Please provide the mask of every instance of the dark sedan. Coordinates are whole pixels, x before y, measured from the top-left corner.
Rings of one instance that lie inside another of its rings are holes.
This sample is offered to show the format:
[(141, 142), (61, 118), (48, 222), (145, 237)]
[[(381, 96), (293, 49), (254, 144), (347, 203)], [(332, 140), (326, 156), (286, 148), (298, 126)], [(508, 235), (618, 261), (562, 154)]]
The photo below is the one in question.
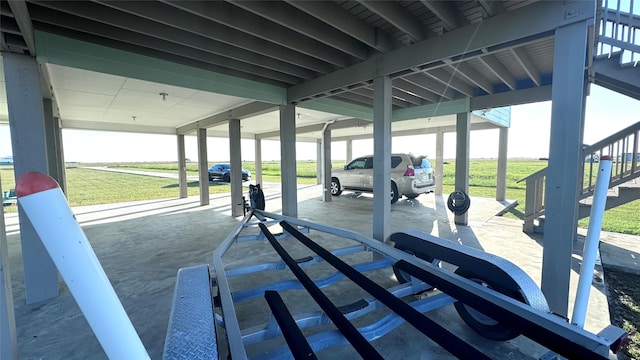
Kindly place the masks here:
[[(230, 182), (230, 174), (231, 168), (230, 164), (215, 164), (208, 169), (209, 177), (209, 181), (216, 179), (221, 179), (225, 182)], [(242, 171), (242, 181), (249, 181), (251, 178), (251, 173), (247, 170), (243, 168)]]

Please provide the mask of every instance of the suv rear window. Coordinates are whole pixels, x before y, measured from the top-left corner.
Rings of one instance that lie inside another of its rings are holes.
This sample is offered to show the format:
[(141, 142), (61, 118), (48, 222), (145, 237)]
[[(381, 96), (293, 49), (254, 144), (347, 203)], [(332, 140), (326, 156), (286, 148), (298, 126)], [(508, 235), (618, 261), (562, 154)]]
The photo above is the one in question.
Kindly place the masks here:
[(391, 168), (396, 168), (402, 161), (401, 157), (397, 156), (392, 156), (391, 161)]
[(415, 169), (416, 168), (427, 168), (427, 169), (432, 167), (429, 161), (426, 156), (410, 156), (410, 158)]

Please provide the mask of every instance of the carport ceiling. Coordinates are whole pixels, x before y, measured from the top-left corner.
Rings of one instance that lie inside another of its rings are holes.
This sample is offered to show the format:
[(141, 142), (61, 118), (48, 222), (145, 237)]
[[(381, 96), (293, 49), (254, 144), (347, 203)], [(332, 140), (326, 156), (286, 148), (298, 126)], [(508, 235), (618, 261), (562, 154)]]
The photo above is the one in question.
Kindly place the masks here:
[[(577, 6), (579, 16), (595, 7), (595, 2), (499, 1), (470, 0), (458, 1), (167, 1), (1, 1), (1, 51), (39, 55), (36, 34), (51, 34), (246, 80), (286, 90), (285, 102), (299, 103), (299, 126), (318, 124), (331, 120), (348, 120), (354, 117), (349, 111), (330, 111), (306, 105), (318, 100), (341, 104), (340, 108), (371, 109), (373, 102), (372, 74), (381, 72), (392, 77), (393, 112), (419, 110), (469, 97), (472, 110), (549, 99), (553, 67), (554, 28), (571, 21), (568, 7)], [(184, 88), (47, 64), (46, 68), (65, 127), (154, 132), (163, 133), (194, 128), (197, 120), (210, 119), (208, 126), (216, 127), (215, 116), (261, 99)], [(273, 112), (257, 103), (256, 115), (271, 114), (267, 119), (278, 121)], [(252, 133), (269, 132), (268, 128), (257, 130), (261, 121), (254, 121)], [(93, 106), (102, 112), (98, 120), (90, 113)], [(426, 116), (419, 126), (430, 126)], [(128, 108), (139, 108), (138, 114)], [(163, 101), (161, 93), (168, 93)]]

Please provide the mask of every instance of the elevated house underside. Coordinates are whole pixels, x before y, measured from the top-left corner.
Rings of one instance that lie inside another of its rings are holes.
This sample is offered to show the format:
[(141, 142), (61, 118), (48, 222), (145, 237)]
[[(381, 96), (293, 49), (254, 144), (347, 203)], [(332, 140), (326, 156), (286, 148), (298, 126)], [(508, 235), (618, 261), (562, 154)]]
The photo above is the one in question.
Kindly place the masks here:
[[(545, 208), (544, 260), (542, 286), (553, 312), (566, 315), (572, 244), (577, 214), (577, 179), (581, 176), (584, 103), (591, 82), (639, 99), (640, 77), (636, 64), (640, 51), (635, 31), (639, 23), (633, 9), (619, 9), (597, 1), (408, 1), (333, 1), (1, 1), (0, 47), (3, 61), (0, 121), (10, 124), (16, 177), (28, 171), (46, 172), (65, 184), (61, 129), (84, 129), (177, 135), (180, 168), (184, 168), (184, 135), (198, 136), (201, 204), (208, 204), (206, 136), (229, 137), (232, 171), (240, 171), (242, 137), (256, 140), (256, 165), (259, 169), (259, 144), (262, 139), (281, 140), (283, 215), (296, 216), (295, 140), (326, 143), (373, 137), (377, 178), (388, 178), (392, 135), (456, 132), (456, 190), (468, 190), (469, 132), (475, 129), (499, 128), (505, 143), (500, 155), (506, 168), (506, 140), (510, 105), (552, 100), (552, 120)], [(34, 303), (57, 295), (57, 273), (28, 221), (20, 221), (27, 300)], [(373, 234), (379, 241), (387, 241), (390, 206), (385, 196), (374, 197)], [(232, 182), (232, 205), (239, 204), (243, 188)], [(376, 182), (373, 193), (389, 194), (389, 182)], [(325, 145), (321, 152), (325, 161), (324, 174), (330, 173), (330, 152)], [(180, 171), (180, 196), (186, 196), (186, 173)], [(238, 216), (243, 208), (234, 205), (233, 213)], [(467, 224), (463, 214), (455, 222)]]

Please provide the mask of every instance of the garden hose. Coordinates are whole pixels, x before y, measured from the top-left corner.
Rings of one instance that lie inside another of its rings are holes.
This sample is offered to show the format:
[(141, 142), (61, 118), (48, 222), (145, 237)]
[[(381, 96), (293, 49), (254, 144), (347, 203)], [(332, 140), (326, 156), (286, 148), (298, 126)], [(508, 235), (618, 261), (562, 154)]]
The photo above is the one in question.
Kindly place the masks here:
[(456, 215), (461, 215), (465, 214), (468, 210), (470, 206), (470, 199), (468, 195), (463, 191), (455, 191), (450, 194), (447, 203), (447, 208), (451, 211)]

